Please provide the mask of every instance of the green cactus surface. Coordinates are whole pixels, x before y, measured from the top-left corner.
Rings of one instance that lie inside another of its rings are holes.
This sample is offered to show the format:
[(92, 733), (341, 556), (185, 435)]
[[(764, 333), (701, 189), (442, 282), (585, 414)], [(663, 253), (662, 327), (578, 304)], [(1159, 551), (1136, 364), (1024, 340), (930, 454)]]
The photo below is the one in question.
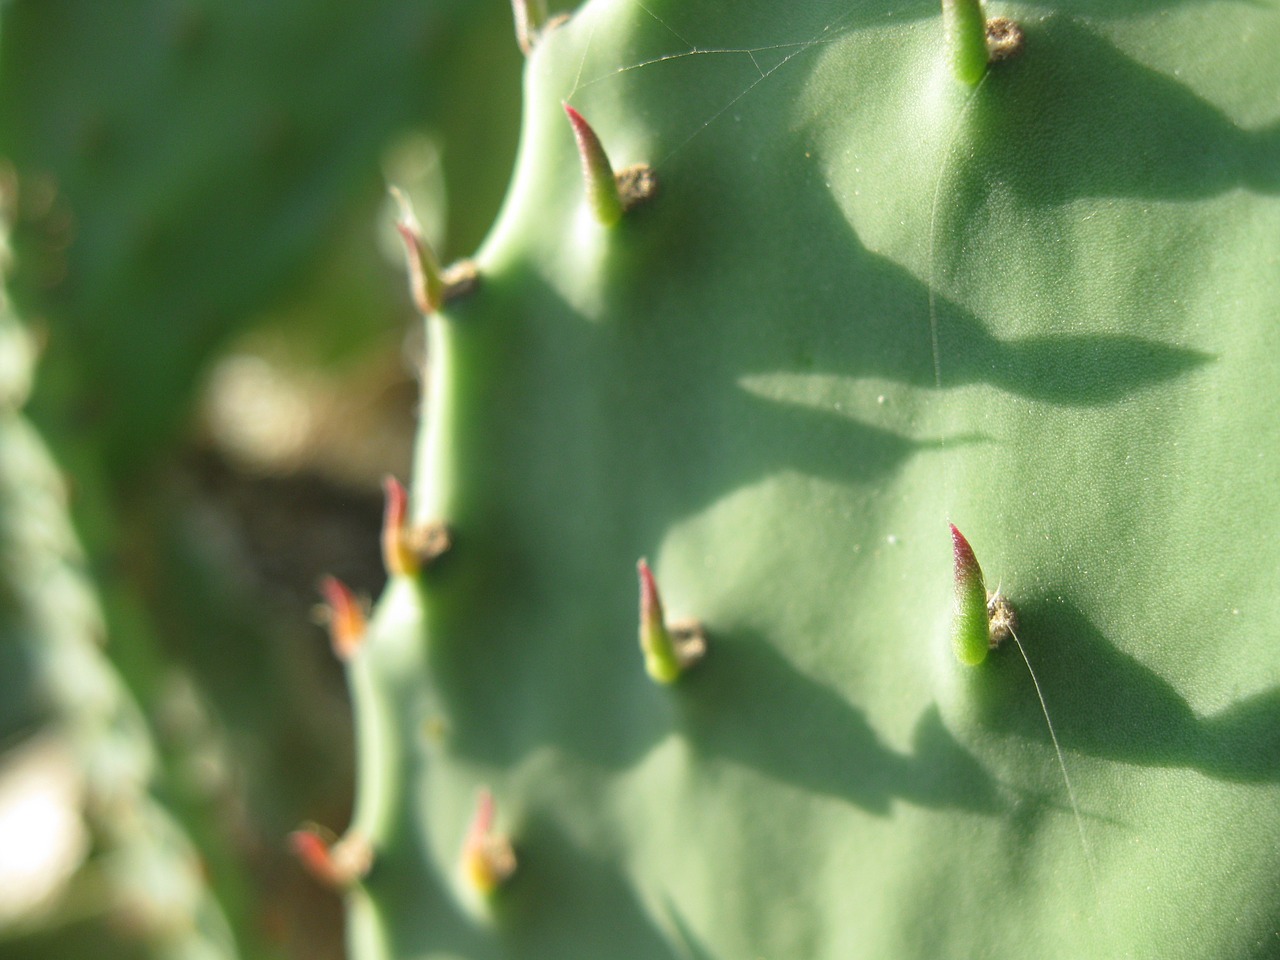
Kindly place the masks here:
[[(344, 871), (354, 960), (610, 957), (614, 960), (937, 960), (967, 958), (1257, 960), (1280, 957), (1280, 487), (1275, 483), (1280, 397), (1280, 14), (1277, 3), (1128, 2), (992, 6), (1022, 26), (1023, 48), (970, 85), (957, 79), (937, 3), (594, 1), (540, 38), (528, 61), (521, 153), (503, 212), (477, 255), (479, 289), (428, 318), (429, 368), (411, 511), (414, 523), (446, 523), (454, 547), (429, 565), (394, 576), (348, 666), (357, 711), (359, 796), (348, 838), (373, 858)], [(1014, 636), (971, 667), (953, 655), (952, 522), (1018, 618)], [(658, 193), (608, 227), (591, 215), (565, 102), (588, 120), (615, 166), (652, 164)], [(669, 618), (694, 617), (706, 631), (706, 656), (668, 685), (650, 679), (638, 641), (638, 560), (647, 558)], [(507, 839), (516, 870), (493, 871)]]

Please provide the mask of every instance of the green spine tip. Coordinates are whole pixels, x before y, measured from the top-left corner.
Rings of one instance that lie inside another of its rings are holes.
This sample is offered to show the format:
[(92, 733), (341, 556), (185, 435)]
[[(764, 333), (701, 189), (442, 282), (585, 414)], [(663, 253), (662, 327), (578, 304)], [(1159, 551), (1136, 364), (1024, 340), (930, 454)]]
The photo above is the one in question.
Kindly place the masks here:
[(962, 82), (971, 86), (978, 84), (984, 75), (988, 64), (986, 25), (980, 0), (943, 0), (942, 5), (946, 48), (954, 75)]
[(347, 586), (335, 577), (327, 576), (321, 582), (321, 590), (328, 607), (328, 625), (332, 647), (336, 657), (345, 662), (355, 656), (363, 645), (367, 629), (364, 607)]
[(648, 164), (637, 164), (615, 174), (608, 157), (596, 133), (582, 115), (565, 102), (563, 107), (571, 123), (581, 160), (588, 205), (598, 221), (607, 227), (618, 222), (626, 211), (655, 194), (657, 189), (657, 178)]
[(417, 309), (424, 315), (434, 314), (445, 300), (445, 284), (437, 256), (422, 235), (421, 228), (407, 195), (392, 185), (389, 190), (400, 209), (400, 216), (395, 225), (404, 243), (412, 296)]
[(495, 830), (496, 807), (491, 791), (483, 788), (478, 795), (475, 813), (464, 842), (461, 860), (462, 871), (468, 885), (483, 895), (491, 894), (510, 878), (516, 870), (517, 860), (509, 838)]
[(965, 665), (976, 666), (985, 661), (990, 645), (990, 633), (986, 589), (982, 571), (970, 544), (953, 523), (951, 528), (954, 556), (954, 585), (952, 639), (954, 652), (958, 660)]
[(701, 624), (695, 621), (682, 621), (671, 625), (667, 624), (656, 582), (647, 561), (642, 558), (637, 563), (640, 585), (640, 621), (639, 638), (647, 672), (656, 682), (668, 684), (673, 682), (706, 654), (706, 636)]
[(347, 889), (366, 875), (372, 866), (373, 858), (372, 847), (362, 835), (350, 834), (333, 844), (317, 830), (306, 828), (293, 832), (289, 838), (292, 850), (303, 867), (316, 879), (327, 886), (337, 890)]
[(516, 36), (520, 49), (526, 57), (530, 54), (547, 19), (547, 12), (545, 0), (512, 0)]

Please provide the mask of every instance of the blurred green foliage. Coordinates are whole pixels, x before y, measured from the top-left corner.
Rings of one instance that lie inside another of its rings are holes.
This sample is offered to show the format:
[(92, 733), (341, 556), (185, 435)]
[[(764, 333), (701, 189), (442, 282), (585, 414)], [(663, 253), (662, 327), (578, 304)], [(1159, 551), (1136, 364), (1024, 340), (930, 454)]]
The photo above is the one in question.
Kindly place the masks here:
[[(15, 291), (26, 312), (49, 321), (51, 363), (67, 364), (65, 409), (57, 412), (93, 439), (114, 478), (130, 478), (171, 442), (191, 405), (192, 389), (211, 353), (269, 306), (306, 296), (316, 261), (376, 209), (382, 190), (380, 163), (391, 144), (409, 132), (427, 132), (439, 145), (450, 194), (445, 250), (469, 250), (493, 216), (509, 173), (517, 126), (519, 61), (506, 3), (465, 0), (373, 0), (366, 2), (159, 0), (51, 0), (9, 5), (0, 37), (0, 151), (18, 170), (20, 205), (15, 240), (21, 261)], [(343, 319), (373, 332), (387, 324), (385, 286), (369, 287), (365, 272), (337, 302), (352, 299), (382, 310), (344, 310)]]

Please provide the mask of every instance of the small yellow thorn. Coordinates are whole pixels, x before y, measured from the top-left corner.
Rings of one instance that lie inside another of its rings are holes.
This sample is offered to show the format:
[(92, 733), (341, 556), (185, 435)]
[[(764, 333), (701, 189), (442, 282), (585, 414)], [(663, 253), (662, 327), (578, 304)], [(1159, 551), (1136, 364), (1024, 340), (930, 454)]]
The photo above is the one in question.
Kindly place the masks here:
[(645, 558), (637, 563), (640, 585), (640, 618), (639, 639), (644, 658), (646, 670), (652, 679), (663, 684), (671, 684), (706, 654), (706, 632), (698, 621), (686, 620), (667, 625), (655, 579)]
[(517, 867), (515, 852), (507, 835), (495, 831), (496, 808), (492, 793), (487, 789), (482, 789), (478, 796), (476, 810), (463, 847), (461, 865), (464, 877), (471, 888), (485, 896), (489, 896), (513, 875)]
[(373, 853), (371, 845), (362, 835), (351, 833), (335, 843), (331, 843), (319, 830), (312, 828), (303, 828), (291, 834), (289, 840), (294, 853), (304, 868), (317, 880), (335, 890), (345, 890), (367, 875), (373, 864)]
[(447, 526), (439, 522), (410, 524), (408, 520), (408, 495), (403, 485), (395, 478), (389, 475), (383, 480), (386, 497), (381, 540), (384, 565), (389, 576), (413, 576), (451, 548), (452, 536)]
[(388, 576), (410, 576), (419, 572), (418, 560), (409, 546), (407, 521), (408, 509), (408, 497), (406, 489), (395, 477), (389, 475), (384, 478), (385, 504), (381, 541), (384, 564)]
[(332, 647), (335, 655), (344, 662), (353, 658), (364, 644), (367, 631), (367, 622), (363, 605), (343, 582), (329, 575), (322, 580), (321, 587), (328, 609), (328, 625)]

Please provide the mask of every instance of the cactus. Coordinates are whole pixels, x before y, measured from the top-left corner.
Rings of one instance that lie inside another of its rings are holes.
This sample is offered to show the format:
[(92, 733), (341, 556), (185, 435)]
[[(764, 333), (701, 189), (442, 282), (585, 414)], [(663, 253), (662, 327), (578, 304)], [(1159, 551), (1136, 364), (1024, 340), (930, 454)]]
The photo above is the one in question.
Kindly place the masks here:
[(68, 517), (67, 492), (61, 474), (22, 410), (31, 382), (36, 340), (20, 326), (0, 293), (0, 670), (5, 688), (0, 717), (0, 935), (7, 956), (143, 956), (164, 960), (230, 960), (238, 955), (232, 932), (207, 886), (202, 863), (181, 827), (161, 802), (157, 753), (143, 715), (101, 648), (106, 635), (103, 614)]
[[(448, 525), (453, 548), (423, 565), (388, 554), (393, 575), (368, 624), (342, 636), (358, 725), (358, 808), (341, 848), (311, 843), (312, 864), (346, 893), (354, 960), (433, 957), (792, 958), (1255, 958), (1280, 956), (1280, 671), (1274, 594), (1280, 512), (1272, 468), (1277, 370), (1280, 7), (1268, 2), (1221, 12), (1199, 3), (993, 9), (1021, 26), (1014, 57), (974, 64), (976, 3), (918, 4), (722, 4), (591, 0), (567, 23), (540, 33), (527, 65), (522, 147), (505, 208), (475, 258), (479, 287), (427, 317), (430, 363), (409, 519), (390, 521), (387, 542), (404, 545), (422, 525)], [(638, 644), (636, 564), (642, 559), (646, 646), (686, 614), (705, 630), (705, 656), (653, 682)], [(652, 165), (657, 194), (618, 217), (612, 163)]]
[[(464, 284), (403, 224), (432, 350), (411, 502), (391, 483), (383, 543), (391, 585), (370, 614), (341, 582), (325, 581), (335, 650), (348, 672), (358, 716), (360, 797), (345, 837), (304, 828), (291, 841), (304, 863), (348, 898), (352, 960), (435, 957), (801, 958), (1090, 957), (1278, 958), (1279, 656), (1273, 651), (1277, 500), (1272, 472), (1280, 168), (1277, 0), (1226, 8), (1198, 1), (979, 7), (975, 1), (759, 4), (594, 0), (561, 24), (536, 0), (515, 0), (517, 44), (529, 54), (523, 145), (507, 203)], [(472, 60), (472, 33), (427, 30), (442, 15), (494, 5), (406, 0), (331, 9), (301, 32), (334, 52), (313, 75), (272, 53), (245, 58), (256, 25), (299, 18), (291, 7), (151, 0), (124, 32), (116, 8), (73, 0), (6, 7), (0, 91), (0, 151), (15, 158), (42, 212), (26, 223), (39, 281), (68, 280), (45, 295), (55, 364), (87, 378), (68, 407), (46, 406), (45, 429), (89, 410), (109, 493), (78, 472), (82, 499), (157, 488), (134, 481), (179, 423), (198, 367), (225, 332), (286, 283), (362, 176), (383, 132), (414, 107), (352, 94), (348, 74), (409, 102), (423, 92), (465, 131), (507, 129), (441, 62)], [(149, 947), (196, 955), (233, 949), (152, 786), (154, 757), (141, 715), (90, 638), (98, 627), (51, 464), (15, 410), (30, 357), (4, 316), (1, 329), (0, 470), (4, 731), (58, 720), (95, 783), (99, 865), (152, 863), (180, 900), (174, 926), (145, 924)], [(243, 727), (280, 707), (268, 646), (246, 632), (197, 661)], [(450, 48), (416, 90), (398, 66), (447, 34)], [(105, 953), (103, 938), (77, 925), (78, 942), (34, 946), (62, 957)], [(465, 247), (468, 207), (451, 204), (451, 248)], [(23, 537), (52, 516), (53, 539)]]

